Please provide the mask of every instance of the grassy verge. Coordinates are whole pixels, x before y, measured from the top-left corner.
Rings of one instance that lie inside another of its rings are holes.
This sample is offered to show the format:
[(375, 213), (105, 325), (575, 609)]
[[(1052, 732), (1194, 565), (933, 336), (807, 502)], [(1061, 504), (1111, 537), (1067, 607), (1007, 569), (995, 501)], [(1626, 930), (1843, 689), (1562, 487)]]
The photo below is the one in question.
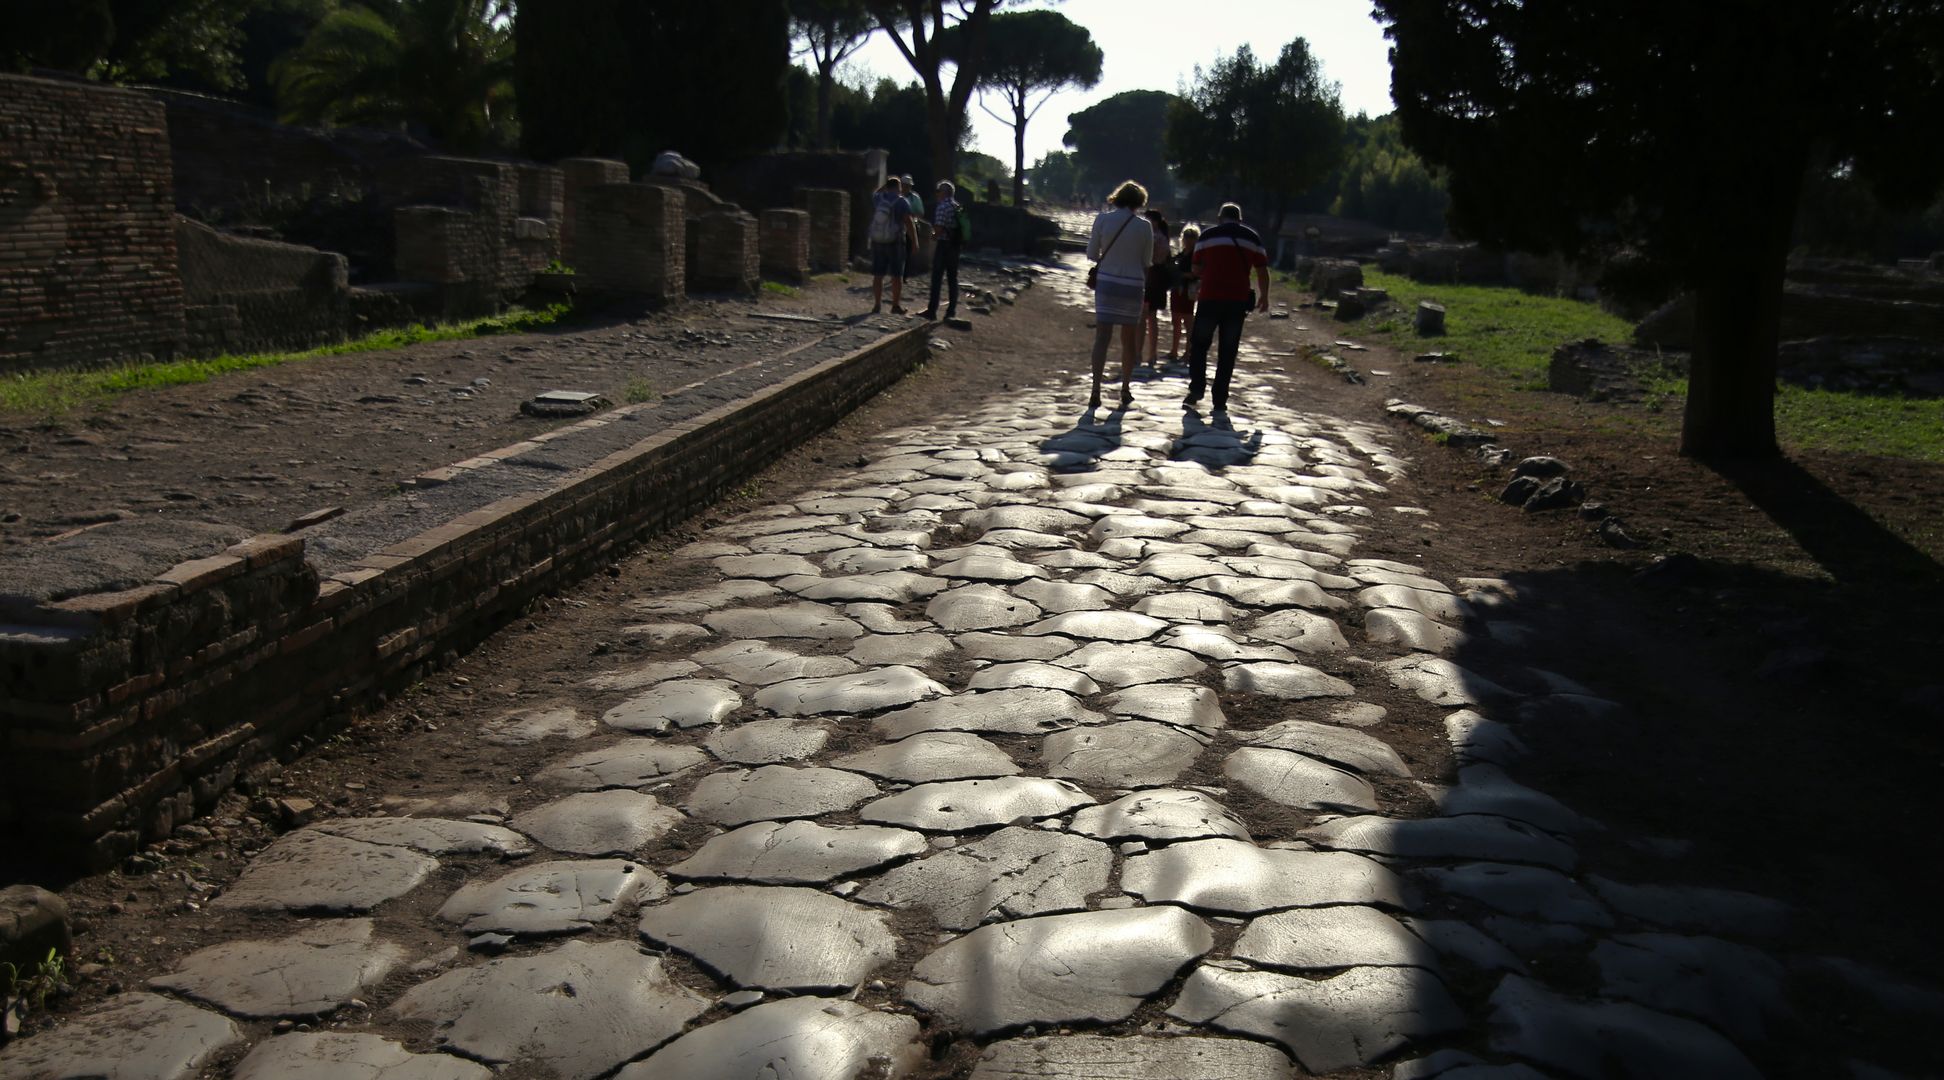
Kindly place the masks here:
[(88, 403), (100, 404), (131, 391), (202, 382), (223, 374), (325, 357), (392, 349), (428, 342), (462, 339), (495, 334), (522, 332), (557, 323), (570, 314), (571, 306), (561, 303), (542, 310), (516, 310), (493, 318), (429, 326), (419, 325), (381, 330), (349, 341), (296, 352), (226, 355), (207, 359), (166, 361), (87, 371), (59, 371), (13, 375), (0, 380), (0, 413), (59, 416)]

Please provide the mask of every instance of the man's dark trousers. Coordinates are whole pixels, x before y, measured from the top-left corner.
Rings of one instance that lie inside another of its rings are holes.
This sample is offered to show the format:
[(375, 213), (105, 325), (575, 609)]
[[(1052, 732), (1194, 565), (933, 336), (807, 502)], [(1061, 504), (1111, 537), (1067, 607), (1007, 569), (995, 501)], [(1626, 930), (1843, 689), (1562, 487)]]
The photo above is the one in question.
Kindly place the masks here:
[(956, 243), (946, 243), (942, 238), (935, 248), (931, 270), (930, 300), (928, 310), (935, 315), (937, 311), (942, 278), (949, 276), (949, 295), (947, 317), (954, 317), (959, 294), (958, 273), (960, 254), (960, 245)]
[(1199, 401), (1206, 381), (1207, 356), (1211, 343), (1220, 335), (1212, 403), (1214, 411), (1224, 411), (1244, 323), (1251, 306), (1246, 300), (1223, 301), (1202, 300), (1197, 302), (1191, 333), (1189, 364), (1191, 369), (1190, 386), (1184, 402), (1190, 405)]

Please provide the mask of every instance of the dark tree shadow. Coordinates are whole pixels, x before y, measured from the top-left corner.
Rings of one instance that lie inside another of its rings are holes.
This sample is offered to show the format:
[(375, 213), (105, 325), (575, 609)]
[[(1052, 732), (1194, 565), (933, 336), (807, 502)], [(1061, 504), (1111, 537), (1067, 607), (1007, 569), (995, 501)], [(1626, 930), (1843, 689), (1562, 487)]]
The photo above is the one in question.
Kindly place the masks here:
[(1750, 502), (1791, 535), (1804, 550), (1838, 582), (1847, 585), (1889, 583), (1936, 588), (1944, 584), (1944, 567), (1895, 534), (1792, 460), (1780, 459), (1763, 461), (1711, 461), (1707, 465), (1742, 492)]

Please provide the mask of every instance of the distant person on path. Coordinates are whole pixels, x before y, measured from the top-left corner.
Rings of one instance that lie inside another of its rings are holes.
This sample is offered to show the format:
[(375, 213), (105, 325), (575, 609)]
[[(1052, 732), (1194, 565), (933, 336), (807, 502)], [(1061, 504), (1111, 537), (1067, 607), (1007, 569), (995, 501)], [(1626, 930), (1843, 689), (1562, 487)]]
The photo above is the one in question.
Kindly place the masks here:
[(1110, 198), (1109, 209), (1095, 217), (1086, 254), (1096, 265), (1092, 274), (1096, 305), (1096, 332), (1092, 352), (1093, 384), (1088, 409), (1098, 408), (1106, 357), (1115, 327), (1119, 328), (1122, 346), (1121, 407), (1132, 403), (1131, 378), (1139, 353), (1140, 324), (1148, 269), (1152, 256), (1152, 225), (1139, 213), (1148, 198), (1145, 189), (1130, 179), (1119, 186)]
[(899, 177), (899, 190), (908, 205), (914, 229), (905, 267), (907, 283), (912, 271), (917, 268), (920, 249), (923, 242), (929, 235), (929, 227), (926, 223), (923, 202), (915, 190), (913, 177), (909, 174)]
[(956, 201), (954, 184), (941, 180), (936, 186), (936, 202), (932, 220), (935, 245), (932, 263), (929, 306), (922, 314), (925, 319), (937, 319), (941, 283), (949, 277), (948, 303), (945, 318), (955, 318), (959, 293), (958, 274), (960, 256), (970, 231), (970, 222), (964, 208)]
[(1152, 260), (1147, 270), (1143, 317), (1146, 363), (1149, 368), (1155, 367), (1158, 357), (1158, 315), (1167, 305), (1170, 288), (1171, 258), (1170, 226), (1161, 211), (1150, 209), (1144, 213), (1153, 230)]
[[(1268, 312), (1268, 258), (1258, 233), (1242, 223), (1242, 211), (1236, 203), (1224, 203), (1219, 210), (1217, 223), (1199, 236), (1191, 263), (1200, 278), (1200, 291), (1191, 332), (1190, 366), (1192, 379), (1183, 405), (1192, 408), (1200, 399), (1205, 385), (1208, 348), (1219, 332), (1220, 340), (1212, 401), (1214, 414), (1225, 414), (1227, 397), (1245, 318), (1252, 308), (1259, 312)], [(1249, 289), (1250, 270), (1254, 272), (1256, 289)]]
[(892, 313), (901, 315), (906, 313), (901, 300), (907, 253), (916, 243), (916, 234), (909, 204), (900, 192), (898, 179), (890, 177), (873, 197), (873, 211), (868, 233), (871, 250), (873, 282), (873, 314), (881, 313), (884, 280), (889, 276), (892, 283)]
[(1179, 250), (1172, 261), (1171, 289), (1169, 303), (1172, 325), (1171, 346), (1166, 358), (1174, 360), (1179, 358), (1179, 343), (1184, 330), (1191, 327), (1198, 283), (1193, 264), (1193, 253), (1200, 235), (1199, 227), (1191, 224), (1183, 226), (1180, 232)]

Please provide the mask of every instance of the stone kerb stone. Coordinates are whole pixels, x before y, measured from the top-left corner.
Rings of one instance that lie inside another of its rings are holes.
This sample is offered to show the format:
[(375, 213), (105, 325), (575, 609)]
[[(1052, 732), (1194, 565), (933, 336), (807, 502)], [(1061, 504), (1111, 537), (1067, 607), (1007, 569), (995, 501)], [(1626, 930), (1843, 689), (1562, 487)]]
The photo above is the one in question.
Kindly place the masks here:
[(753, 216), (739, 210), (716, 210), (699, 215), (689, 223), (693, 233), (694, 263), (689, 268), (688, 283), (693, 290), (704, 291), (754, 292), (760, 281), (761, 260), (758, 222)]
[(805, 210), (775, 208), (762, 211), (760, 239), (761, 269), (765, 276), (790, 281), (799, 281), (806, 277), (810, 269), (811, 215)]
[(579, 268), (576, 240), (579, 213), (578, 202), (581, 192), (592, 187), (629, 183), (630, 177), (628, 166), (622, 161), (593, 158), (570, 158), (558, 162), (558, 168), (562, 179), (559, 236), (560, 257), (567, 265)]
[(678, 188), (657, 185), (620, 183), (582, 187), (576, 193), (574, 256), (578, 279), (592, 289), (667, 299), (680, 296), (685, 292), (685, 194)]
[(797, 190), (797, 203), (810, 215), (809, 258), (811, 268), (819, 272), (840, 271), (847, 268), (849, 260), (851, 196), (842, 190), (823, 188), (801, 188)]

